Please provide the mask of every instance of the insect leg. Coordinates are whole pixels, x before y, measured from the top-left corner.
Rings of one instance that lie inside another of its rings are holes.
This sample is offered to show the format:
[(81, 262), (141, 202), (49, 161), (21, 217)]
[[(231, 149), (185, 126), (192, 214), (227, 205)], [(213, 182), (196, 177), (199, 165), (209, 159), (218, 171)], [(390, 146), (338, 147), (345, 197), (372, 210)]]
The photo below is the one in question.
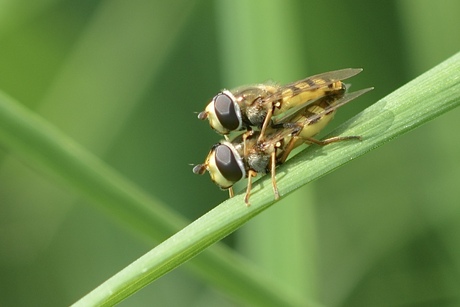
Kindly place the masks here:
[(271, 153), (271, 173), (272, 185), (274, 193), (275, 200), (278, 200), (280, 196), (279, 193), (277, 186), (276, 179), (276, 170), (275, 172), (276, 164), (276, 150)]
[(321, 146), (328, 145), (328, 144), (343, 141), (357, 139), (357, 140), (361, 140), (363, 138), (360, 136), (346, 136), (340, 137), (336, 136), (338, 137), (333, 137), (323, 140), (317, 140), (313, 138), (303, 138), (305, 139), (307, 143), (313, 143)]
[(290, 130), (291, 130), (291, 137), (288, 143), (283, 150), (282, 156), (278, 159), (278, 163), (281, 164), (285, 162), (288, 157), (290, 153), (296, 146), (296, 144), (300, 138), (299, 136), (298, 138), (298, 133), (302, 131), (302, 126), (297, 123), (283, 123), (283, 128)]
[(257, 142), (260, 143), (263, 139), (263, 138), (265, 131), (270, 123), (271, 122), (271, 118), (273, 113), (273, 108), (269, 108), (267, 112), (266, 116), (264, 120), (262, 128), (261, 128), (259, 136)]
[(243, 155), (246, 160), (248, 155), (247, 153), (247, 149), (246, 142), (247, 138), (253, 135), (254, 131), (253, 130), (249, 130), (244, 133), (242, 139), (243, 137)]
[(258, 173), (252, 170), (249, 170), (248, 173), (248, 181), (246, 194), (244, 199), (247, 207), (248, 206), (249, 208), (250, 204), (249, 201), (250, 193), (252, 186), (252, 177), (255, 177), (257, 174)]
[(228, 189), (229, 193), (229, 198), (232, 198), (234, 196), (234, 192), (232, 187), (231, 187)]

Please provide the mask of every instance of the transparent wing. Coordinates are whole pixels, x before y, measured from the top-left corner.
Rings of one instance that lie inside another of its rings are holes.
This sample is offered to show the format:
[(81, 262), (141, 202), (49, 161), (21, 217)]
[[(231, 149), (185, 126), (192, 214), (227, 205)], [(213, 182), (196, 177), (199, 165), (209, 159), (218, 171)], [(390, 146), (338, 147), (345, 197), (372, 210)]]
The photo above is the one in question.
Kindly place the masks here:
[(320, 88), (324, 88), (326, 86), (335, 82), (347, 79), (356, 75), (363, 70), (360, 68), (348, 68), (345, 69), (327, 72), (312, 76), (306, 78), (281, 87), (277, 91), (263, 99), (263, 103), (269, 103), (277, 101), (283, 99), (287, 92), (292, 98), (306, 91), (313, 91)]
[(238, 101), (243, 102), (248, 105), (259, 99), (263, 100), (270, 96), (276, 92), (280, 90), (280, 85), (272, 82), (263, 83), (259, 84), (242, 86), (231, 90), (231, 92), (235, 97)]
[(263, 147), (268, 144), (274, 144), (285, 139), (294, 135), (301, 130), (302, 130), (302, 125), (298, 123), (285, 123), (278, 127), (272, 127), (268, 129), (264, 139), (262, 143), (262, 147)]
[(307, 107), (311, 105), (324, 98), (326, 96), (322, 96), (315, 99), (309, 100), (302, 104), (290, 109), (283, 113), (275, 116), (272, 116), (272, 126), (277, 126), (282, 124), (285, 123), (291, 122), (293, 118), (294, 118)]
[(306, 117), (304, 122), (303, 125), (305, 125), (312, 122), (316, 122), (318, 120), (322, 117), (330, 113), (354, 99), (374, 89), (373, 87), (369, 88), (368, 88), (350, 93), (345, 94), (342, 98), (340, 98), (335, 102), (328, 107), (324, 109), (324, 111), (318, 113), (312, 116)]

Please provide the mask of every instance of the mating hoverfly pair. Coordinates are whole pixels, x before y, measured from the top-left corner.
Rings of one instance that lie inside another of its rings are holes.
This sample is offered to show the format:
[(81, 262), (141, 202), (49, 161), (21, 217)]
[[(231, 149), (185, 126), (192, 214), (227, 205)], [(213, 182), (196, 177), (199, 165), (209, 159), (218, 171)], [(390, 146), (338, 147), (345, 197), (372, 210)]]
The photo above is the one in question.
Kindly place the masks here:
[[(208, 119), (211, 127), (226, 138), (212, 147), (204, 163), (195, 166), (192, 171), (197, 174), (202, 174), (207, 170), (210, 174), (212, 180), (222, 189), (228, 189), (231, 198), (233, 194), (232, 185), (244, 178), (248, 179), (245, 202), (248, 207), (252, 183), (252, 178), (259, 174), (271, 173), (272, 183), (275, 199), (279, 198), (275, 175), (275, 168), (286, 160), (293, 149), (304, 143), (311, 144), (325, 145), (335, 142), (353, 139), (360, 139), (359, 136), (334, 137), (323, 140), (313, 139), (332, 119), (338, 108), (374, 88), (369, 88), (346, 94), (347, 88), (342, 81), (360, 73), (363, 69), (353, 69), (349, 68), (320, 74), (283, 86), (275, 84), (261, 84), (240, 87), (231, 91), (224, 90), (217, 94), (209, 103), (204, 111), (198, 114), (198, 118), (203, 120)], [(228, 137), (229, 133), (237, 131), (245, 131), (232, 139)]]

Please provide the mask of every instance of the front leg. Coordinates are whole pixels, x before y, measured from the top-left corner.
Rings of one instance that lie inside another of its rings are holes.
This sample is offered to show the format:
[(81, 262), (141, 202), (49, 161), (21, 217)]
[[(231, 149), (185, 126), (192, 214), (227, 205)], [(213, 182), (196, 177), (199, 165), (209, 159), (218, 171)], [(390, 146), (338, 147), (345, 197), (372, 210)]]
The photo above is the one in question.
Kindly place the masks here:
[(251, 189), (252, 189), (252, 177), (255, 177), (257, 174), (258, 173), (253, 170), (249, 170), (248, 173), (248, 182), (247, 187), (246, 194), (244, 199), (247, 207), (251, 206), (250, 205), (249, 201)]
[(280, 197), (279, 192), (277, 187), (276, 178), (276, 170), (275, 172), (276, 166), (276, 150), (272, 152), (271, 157), (271, 176), (272, 184), (275, 200), (278, 200)]
[(271, 121), (271, 118), (273, 113), (273, 109), (271, 106), (268, 111), (265, 118), (257, 141), (258, 143), (262, 142), (264, 135), (265, 132), (267, 128)]
[(253, 135), (254, 131), (253, 130), (249, 130), (245, 132), (242, 137), (243, 141), (243, 155), (245, 160), (247, 160), (248, 155), (246, 143), (247, 138)]
[(229, 193), (229, 198), (235, 197), (234, 196), (234, 192), (232, 187), (231, 187), (228, 189)]

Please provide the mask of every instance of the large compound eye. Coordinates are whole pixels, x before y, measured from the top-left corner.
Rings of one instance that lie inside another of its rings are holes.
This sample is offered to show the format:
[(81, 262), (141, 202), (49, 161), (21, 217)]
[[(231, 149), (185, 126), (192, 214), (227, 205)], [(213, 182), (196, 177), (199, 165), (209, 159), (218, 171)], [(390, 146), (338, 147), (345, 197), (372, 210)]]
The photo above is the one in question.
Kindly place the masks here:
[(230, 131), (239, 130), (241, 123), (239, 111), (235, 109), (235, 103), (231, 97), (224, 92), (220, 93), (214, 97), (214, 105), (215, 113), (219, 121), (222, 126)]
[(221, 144), (215, 148), (215, 162), (216, 166), (219, 170), (221, 175), (228, 181), (235, 183), (243, 178), (244, 174), (239, 163), (232, 150), (227, 146)]

